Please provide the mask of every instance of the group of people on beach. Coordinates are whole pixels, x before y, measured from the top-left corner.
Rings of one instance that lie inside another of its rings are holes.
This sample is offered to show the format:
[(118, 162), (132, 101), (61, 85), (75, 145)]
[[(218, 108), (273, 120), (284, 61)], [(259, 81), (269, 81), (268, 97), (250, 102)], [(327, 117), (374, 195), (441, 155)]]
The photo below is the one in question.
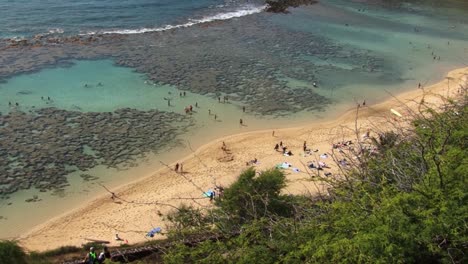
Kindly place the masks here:
[(209, 196), (210, 202), (214, 201), (216, 199), (221, 200), (224, 194), (224, 187), (220, 185), (215, 185), (214, 190), (212, 190), (209, 192)]
[(176, 163), (175, 168), (174, 166), (174, 171), (176, 172), (183, 173), (183, 164), (181, 163)]
[(341, 149), (341, 148), (349, 146), (353, 144), (354, 143), (350, 140), (346, 141), (344, 141), (335, 143), (332, 145), (333, 149)]
[[(288, 148), (285, 146), (284, 146), (282, 141), (280, 141), (279, 144), (277, 143), (274, 148), (274, 150), (278, 152), (282, 152), (283, 155), (292, 156), (293, 154), (291, 150), (288, 151)], [(283, 150), (278, 150), (281, 148)]]
[[(277, 143), (274, 148), (274, 150), (279, 152), (281, 151), (283, 155), (292, 156), (293, 154), (291, 150), (288, 151), (288, 148), (285, 146), (284, 146), (282, 141), (280, 141), (278, 145)], [(311, 151), (307, 146), (307, 142), (305, 141), (304, 140), (302, 149), (304, 153), (310, 153)], [(272, 134), (274, 137), (274, 130)], [(279, 149), (281, 148), (282, 150)], [(314, 152), (316, 152), (315, 150)]]

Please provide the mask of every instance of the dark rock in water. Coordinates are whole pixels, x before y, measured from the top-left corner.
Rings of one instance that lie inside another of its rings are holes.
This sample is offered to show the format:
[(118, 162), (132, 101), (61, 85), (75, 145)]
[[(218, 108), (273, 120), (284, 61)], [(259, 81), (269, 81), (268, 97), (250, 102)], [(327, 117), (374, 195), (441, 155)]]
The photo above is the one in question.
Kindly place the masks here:
[(298, 7), (302, 5), (308, 5), (318, 3), (318, 1), (314, 0), (266, 0), (267, 7), (266, 10), (267, 12), (280, 13), (286, 13), (288, 8), (291, 7)]
[(80, 176), (83, 180), (84, 181), (88, 182), (89, 181), (93, 181), (99, 179), (99, 177), (93, 176), (89, 174), (80, 174)]
[[(0, 127), (0, 172), (0, 198), (21, 189), (27, 189), (32, 186), (42, 192), (56, 190), (60, 196), (60, 191), (68, 185), (66, 176), (76, 168), (85, 171), (98, 165), (106, 165), (110, 167), (124, 166), (136, 157), (141, 157), (150, 152), (162, 150), (167, 145), (169, 141), (173, 140), (193, 122), (189, 117), (174, 113), (168, 113), (155, 110), (143, 111), (127, 108), (117, 110), (111, 113), (88, 112), (84, 113), (53, 108), (45, 108), (36, 110), (31, 113), (13, 112), (6, 115), (0, 115), (0, 123), (6, 125)], [(81, 174), (82, 179), (87, 181), (96, 180), (97, 177), (87, 174)], [(38, 201), (37, 196), (26, 200), (28, 202)], [(160, 133), (167, 135), (162, 137)]]
[(32, 92), (30, 91), (23, 90), (25, 91), (20, 91), (16, 93), (19, 95), (27, 95), (32, 94)]
[(42, 200), (43, 199), (40, 199), (37, 195), (33, 195), (33, 197), (31, 198), (26, 199), (25, 202), (38, 202)]

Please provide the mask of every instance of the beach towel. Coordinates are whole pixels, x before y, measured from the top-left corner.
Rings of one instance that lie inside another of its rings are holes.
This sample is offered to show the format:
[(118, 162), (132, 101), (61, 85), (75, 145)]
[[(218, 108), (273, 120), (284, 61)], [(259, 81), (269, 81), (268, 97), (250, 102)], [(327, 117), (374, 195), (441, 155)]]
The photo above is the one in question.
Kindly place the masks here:
[(301, 171), (297, 168), (292, 168), (292, 172), (293, 171), (297, 173)]
[(290, 167), (292, 165), (287, 162), (283, 162), (281, 165), (281, 168), (286, 169)]
[(394, 109), (390, 109), (391, 112), (395, 115), (399, 117), (403, 117), (402, 116), (399, 112)]
[(325, 154), (320, 155), (320, 158), (324, 159), (328, 158), (328, 156), (325, 152)]
[(161, 232), (162, 229), (159, 227), (157, 227), (151, 230), (147, 233), (147, 236), (152, 237), (154, 237), (155, 233), (156, 234), (162, 233)]
[(212, 195), (213, 191), (214, 190), (209, 189), (211, 190), (209, 190), (203, 194), (205, 197), (210, 197)]

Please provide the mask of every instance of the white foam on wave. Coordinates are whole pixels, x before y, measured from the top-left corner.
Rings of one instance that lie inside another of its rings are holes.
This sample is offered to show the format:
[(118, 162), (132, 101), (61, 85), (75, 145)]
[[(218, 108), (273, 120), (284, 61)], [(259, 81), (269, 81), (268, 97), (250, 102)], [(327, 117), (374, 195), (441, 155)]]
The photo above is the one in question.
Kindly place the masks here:
[(51, 34), (63, 34), (64, 32), (65, 31), (61, 28), (51, 28), (53, 29), (49, 29), (48, 33)]
[(102, 34), (138, 34), (150, 32), (159, 32), (179, 28), (183, 28), (192, 26), (198, 24), (204, 23), (221, 20), (226, 20), (241, 17), (258, 13), (262, 12), (265, 8), (265, 6), (245, 6), (240, 9), (233, 11), (204, 17), (200, 19), (190, 19), (187, 23), (175, 25), (167, 25), (162, 27), (152, 28), (128, 29), (107, 31), (97, 32), (88, 32), (87, 35)]

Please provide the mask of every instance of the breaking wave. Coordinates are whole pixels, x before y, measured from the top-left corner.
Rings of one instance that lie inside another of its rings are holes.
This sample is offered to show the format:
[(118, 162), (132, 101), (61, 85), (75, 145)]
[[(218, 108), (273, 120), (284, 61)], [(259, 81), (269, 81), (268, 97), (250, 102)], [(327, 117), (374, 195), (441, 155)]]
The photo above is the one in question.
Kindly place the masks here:
[(102, 31), (88, 32), (87, 35), (102, 34), (138, 34), (150, 32), (159, 32), (179, 28), (183, 28), (192, 26), (198, 24), (210, 22), (214, 21), (225, 20), (241, 17), (258, 13), (262, 12), (265, 8), (265, 6), (245, 6), (240, 9), (233, 11), (222, 13), (204, 17), (200, 19), (191, 19), (186, 23), (174, 25), (168, 25), (161, 27), (151, 28), (129, 29), (125, 29), (106, 31)]

